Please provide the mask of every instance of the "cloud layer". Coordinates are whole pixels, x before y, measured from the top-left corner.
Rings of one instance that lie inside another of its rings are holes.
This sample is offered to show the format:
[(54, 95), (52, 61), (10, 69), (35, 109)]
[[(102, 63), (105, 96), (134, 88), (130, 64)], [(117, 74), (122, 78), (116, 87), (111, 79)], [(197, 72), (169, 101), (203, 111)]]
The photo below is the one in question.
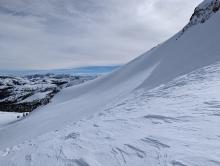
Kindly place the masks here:
[(65, 68), (92, 65), (105, 65), (125, 63), (163, 41), (178, 31), (187, 23), (194, 8), (202, 0), (192, 0), (188, 1), (178, 0), (92, 0), (6, 0), (0, 0), (0, 68), (3, 69), (44, 69)]

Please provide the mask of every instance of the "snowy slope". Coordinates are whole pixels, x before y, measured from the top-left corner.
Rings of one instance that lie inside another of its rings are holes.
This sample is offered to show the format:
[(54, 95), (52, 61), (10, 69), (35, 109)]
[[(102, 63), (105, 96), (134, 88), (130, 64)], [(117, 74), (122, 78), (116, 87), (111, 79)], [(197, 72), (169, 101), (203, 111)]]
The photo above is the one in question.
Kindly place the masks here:
[(12, 123), (18, 120), (18, 116), (21, 117), (23, 117), (23, 113), (8, 112), (4, 112), (0, 111), (0, 128), (6, 124), (11, 123)]
[(30, 165), (35, 166), (43, 165), (64, 166), (68, 165), (75, 166), (142, 166), (146, 165), (153, 166), (220, 166), (220, 133), (219, 129), (220, 123), (220, 97), (219, 93), (220, 89), (220, 63), (198, 70), (186, 75), (180, 77), (164, 85), (149, 91), (141, 90), (132, 93), (114, 104), (110, 106), (106, 106), (104, 110), (80, 121), (72, 124), (60, 131), (52, 132), (31, 141), (27, 141), (23, 143), (0, 152), (0, 163), (6, 166), (26, 166)]
[(14, 124), (12, 124), (0, 130), (0, 149), (8, 147), (43, 134), (53, 130), (61, 129), (70, 123), (75, 122), (85, 117), (91, 116), (96, 112), (102, 111), (107, 105), (111, 106), (112, 104), (116, 103), (135, 90), (140, 89), (146, 91), (168, 82), (181, 75), (186, 74), (197, 69), (214, 63), (220, 60), (220, 49), (219, 45), (220, 41), (220, 35), (219, 31), (220, 27), (220, 12), (215, 12), (206, 22), (191, 27), (183, 34), (178, 38), (181, 32), (162, 44), (142, 55), (138, 58), (129, 63), (118, 70), (108, 75), (91, 82), (64, 90), (53, 99), (52, 103), (47, 106), (37, 110), (24, 120)]

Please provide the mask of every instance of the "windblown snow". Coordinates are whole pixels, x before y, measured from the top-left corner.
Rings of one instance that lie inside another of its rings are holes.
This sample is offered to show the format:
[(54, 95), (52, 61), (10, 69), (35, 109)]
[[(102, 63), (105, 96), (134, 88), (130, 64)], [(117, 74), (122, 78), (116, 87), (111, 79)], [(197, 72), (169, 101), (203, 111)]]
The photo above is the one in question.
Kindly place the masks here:
[[(219, 122), (220, 97), (219, 93), (220, 87), (220, 44), (220, 12), (214, 10), (204, 23), (193, 25), (179, 37), (179, 32), (170, 39), (156, 47), (114, 72), (85, 84), (65, 89), (55, 97), (50, 104), (33, 112), (23, 120), (6, 126), (0, 129), (0, 162), (4, 165), (35, 165), (67, 165), (86, 166), (141, 165), (202, 166), (220, 165), (220, 141)], [(219, 0), (206, 0), (200, 6), (214, 3)]]

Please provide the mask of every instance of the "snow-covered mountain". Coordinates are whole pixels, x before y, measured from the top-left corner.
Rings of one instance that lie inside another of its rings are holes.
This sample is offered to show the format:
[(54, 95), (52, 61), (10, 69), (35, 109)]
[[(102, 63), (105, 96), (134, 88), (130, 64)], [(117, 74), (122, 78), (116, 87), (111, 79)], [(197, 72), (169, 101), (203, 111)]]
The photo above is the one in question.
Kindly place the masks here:
[[(165, 165), (177, 166), (194, 165), (220, 165), (220, 138), (218, 133), (219, 121), (219, 97), (218, 93), (219, 87), (219, 64), (215, 64), (220, 60), (220, 32), (220, 14), (217, 0), (206, 0), (194, 11), (201, 14), (194, 14), (189, 22), (187, 30), (181, 31), (168, 40), (112, 73), (85, 84), (65, 89), (54, 98), (50, 104), (31, 113), (28, 118), (0, 129), (0, 149), (17, 145), (2, 152), (0, 161), (6, 165), (43, 165), (46, 161), (50, 165), (76, 165), (80, 166), (117, 165)], [(21, 143), (34, 138), (33, 141)], [(200, 20), (201, 16), (205, 21)]]
[(49, 74), (37, 74), (33, 75), (29, 75), (21, 77), (16, 76), (0, 76), (0, 111), (9, 112), (30, 112), (40, 106), (47, 104), (54, 95), (64, 88), (79, 84), (92, 79), (96, 79), (96, 76), (75, 76), (60, 74), (61, 75)]

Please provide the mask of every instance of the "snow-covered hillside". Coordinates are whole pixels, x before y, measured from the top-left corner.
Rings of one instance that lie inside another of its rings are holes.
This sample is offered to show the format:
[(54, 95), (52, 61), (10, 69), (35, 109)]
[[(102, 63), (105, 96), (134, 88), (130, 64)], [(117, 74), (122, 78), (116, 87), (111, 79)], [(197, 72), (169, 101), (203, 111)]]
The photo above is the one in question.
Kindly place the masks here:
[[(171, 165), (175, 166), (196, 165), (219, 165), (220, 151), (220, 143), (218, 131), (219, 121), (219, 85), (219, 64), (215, 65), (220, 59), (220, 32), (220, 12), (216, 9), (205, 22), (190, 27), (180, 36), (181, 31), (165, 42), (156, 47), (114, 72), (85, 84), (65, 89), (54, 98), (50, 104), (33, 112), (25, 119), (16, 123), (8, 125), (0, 130), (0, 149), (17, 145), (2, 152), (1, 162), (7, 165), (41, 165), (46, 162), (50, 165), (76, 165), (80, 166), (99, 165), (150, 165)], [(218, 1), (214, 0), (206, 0), (200, 6), (206, 5)], [(22, 142), (36, 138), (35, 140), (21, 144)], [(65, 128), (66, 124), (71, 126)], [(48, 133), (56, 130), (60, 131)]]
[(75, 166), (117, 166), (121, 165), (136, 166), (141, 166), (145, 165), (154, 166), (219, 166), (220, 162), (220, 134), (219, 130), (220, 122), (220, 97), (219, 93), (220, 89), (220, 63), (197, 70), (186, 75), (180, 77), (166, 84), (149, 91), (142, 90), (134, 92), (114, 104), (105, 107), (102, 112), (97, 113), (76, 123), (71, 124), (59, 131), (55, 131), (34, 139), (1, 151), (0, 156), (0, 163), (5, 166), (10, 165), (29, 166), (27, 165), (37, 166), (41, 165), (64, 166), (68, 165)]

